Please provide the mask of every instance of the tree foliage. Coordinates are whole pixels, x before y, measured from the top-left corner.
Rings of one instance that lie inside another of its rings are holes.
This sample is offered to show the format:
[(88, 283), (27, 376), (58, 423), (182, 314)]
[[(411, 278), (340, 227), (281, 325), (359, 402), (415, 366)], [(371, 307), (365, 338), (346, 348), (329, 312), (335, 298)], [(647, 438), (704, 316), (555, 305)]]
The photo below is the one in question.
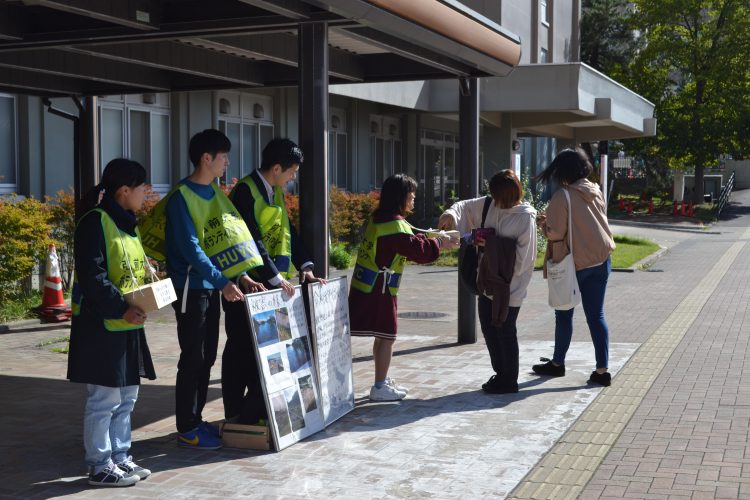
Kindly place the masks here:
[(582, 5), (581, 28), (581, 61), (617, 80), (621, 76), (637, 51), (639, 46), (639, 39), (633, 29), (632, 22), (633, 11), (628, 0), (584, 0)]
[(671, 168), (695, 170), (695, 201), (702, 201), (704, 168), (715, 164), (720, 154), (727, 153), (737, 156), (747, 155), (750, 111), (750, 86), (748, 78), (747, 60), (750, 53), (750, 3), (746, 0), (634, 0), (633, 26), (640, 32), (643, 46), (629, 66), (623, 82), (655, 103), (658, 122), (656, 148), (651, 152), (664, 157)]

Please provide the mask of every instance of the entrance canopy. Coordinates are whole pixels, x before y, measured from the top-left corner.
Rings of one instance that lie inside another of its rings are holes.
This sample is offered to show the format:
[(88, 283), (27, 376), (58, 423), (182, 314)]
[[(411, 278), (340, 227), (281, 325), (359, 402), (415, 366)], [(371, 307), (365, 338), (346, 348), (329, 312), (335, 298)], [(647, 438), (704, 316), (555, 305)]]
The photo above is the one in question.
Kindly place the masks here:
[(375, 82), (506, 75), (520, 60), (520, 40), (497, 24), (453, 0), (128, 0), (0, 0), (0, 91), (46, 96), (67, 95), (98, 95), (210, 89), (297, 85), (300, 47), (298, 33), (302, 25), (325, 23), (328, 29), (328, 75), (331, 83)]

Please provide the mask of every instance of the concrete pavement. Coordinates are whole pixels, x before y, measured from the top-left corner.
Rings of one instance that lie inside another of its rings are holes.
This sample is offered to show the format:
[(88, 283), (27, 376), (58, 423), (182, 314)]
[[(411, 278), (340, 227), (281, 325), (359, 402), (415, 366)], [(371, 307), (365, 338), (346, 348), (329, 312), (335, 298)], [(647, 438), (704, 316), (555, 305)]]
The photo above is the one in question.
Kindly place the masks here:
[[(96, 497), (134, 498), (321, 498), (479, 498), (484, 497), (557, 498), (750, 498), (750, 364), (746, 363), (750, 326), (745, 318), (750, 294), (749, 195), (738, 191), (725, 221), (712, 227), (713, 234), (677, 233), (650, 229), (613, 227), (615, 231), (654, 239), (670, 250), (645, 272), (612, 274), (607, 293), (607, 317), (611, 330), (612, 386), (604, 389), (584, 385), (595, 361), (582, 312), (577, 312), (565, 378), (539, 379), (528, 370), (539, 356), (551, 356), (554, 318), (546, 303), (546, 284), (536, 272), (518, 320), (521, 352), (521, 391), (514, 395), (484, 395), (479, 388), (491, 373), (480, 331), (477, 345), (456, 345), (456, 271), (444, 268), (410, 266), (399, 297), (400, 313), (441, 313), (433, 319), (401, 319), (391, 375), (412, 390), (407, 401), (374, 405), (364, 397), (372, 381), (371, 340), (353, 338), (357, 409), (325, 430), (279, 453), (226, 450), (207, 452), (179, 449), (174, 443), (173, 390), (178, 351), (171, 309), (156, 315), (146, 329), (160, 379), (143, 384), (133, 417), (133, 456), (154, 471), (153, 476), (132, 488), (103, 492), (85, 485), (81, 435), (84, 388), (64, 380), (66, 358), (42, 344), (67, 333), (57, 326), (23, 324), (0, 336), (0, 498)], [(204, 417), (216, 422), (222, 418), (218, 360)]]

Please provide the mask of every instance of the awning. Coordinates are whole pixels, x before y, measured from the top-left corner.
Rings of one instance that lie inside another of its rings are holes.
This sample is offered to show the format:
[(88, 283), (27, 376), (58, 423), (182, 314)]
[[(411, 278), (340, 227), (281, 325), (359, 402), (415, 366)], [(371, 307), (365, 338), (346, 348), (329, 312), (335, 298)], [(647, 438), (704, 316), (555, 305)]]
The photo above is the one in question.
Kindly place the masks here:
[(294, 85), (298, 83), (299, 42), (297, 36), (300, 24), (326, 22), (328, 27), (330, 83), (375, 82), (506, 75), (520, 60), (520, 39), (490, 20), (454, 0), (213, 0), (209, 2), (202, 0), (6, 0), (0, 3), (0, 90), (37, 95), (89, 95)]
[[(482, 78), (481, 83), (481, 114), (483, 121), (501, 127), (503, 119), (510, 119), (511, 127), (519, 134), (554, 137), (581, 142), (654, 136), (656, 132), (656, 120), (653, 116), (654, 104), (603, 74), (582, 63), (520, 65), (505, 78)], [(453, 114), (458, 112), (458, 95), (456, 82), (433, 81), (429, 82), (388, 83), (377, 86), (367, 85), (336, 85), (331, 87), (332, 93), (439, 114)]]

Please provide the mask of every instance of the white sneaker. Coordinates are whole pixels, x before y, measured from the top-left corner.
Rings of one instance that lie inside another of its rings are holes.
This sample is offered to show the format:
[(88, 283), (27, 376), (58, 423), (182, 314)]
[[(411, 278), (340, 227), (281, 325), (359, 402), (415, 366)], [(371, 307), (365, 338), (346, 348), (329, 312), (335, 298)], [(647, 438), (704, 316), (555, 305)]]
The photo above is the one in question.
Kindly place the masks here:
[(386, 377), (385, 382), (385, 384), (390, 386), (394, 388), (398, 391), (407, 394), (409, 393), (409, 390), (406, 388), (397, 384), (394, 378)]
[(142, 480), (148, 477), (152, 473), (149, 469), (142, 467), (138, 465), (132, 461), (132, 456), (128, 456), (121, 462), (116, 464), (117, 467), (122, 470), (126, 477), (137, 476)]
[(402, 392), (391, 386), (387, 384), (385, 384), (379, 388), (373, 385), (371, 388), (369, 398), (374, 401), (397, 401), (403, 399), (406, 395), (406, 393)]

